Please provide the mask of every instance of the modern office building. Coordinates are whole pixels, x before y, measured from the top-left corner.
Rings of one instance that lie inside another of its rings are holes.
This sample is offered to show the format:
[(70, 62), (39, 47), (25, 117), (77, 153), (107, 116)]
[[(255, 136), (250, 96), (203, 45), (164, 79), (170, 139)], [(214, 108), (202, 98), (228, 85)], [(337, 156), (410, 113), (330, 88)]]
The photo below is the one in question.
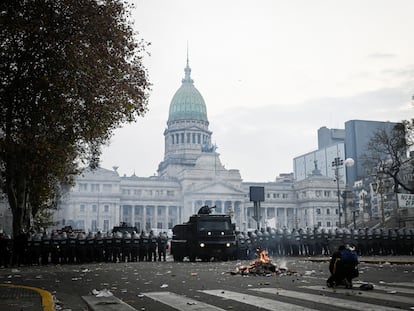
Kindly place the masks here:
[(345, 129), (329, 129), (325, 127), (321, 127), (318, 131), (318, 149), (297, 157), (293, 158), (294, 172), (294, 177), (297, 181), (305, 179), (313, 171), (313, 162), (317, 161), (319, 169), (323, 175), (335, 178), (335, 166), (332, 164), (337, 157), (343, 160), (350, 158), (354, 159), (354, 165), (350, 166), (341, 165), (339, 168), (339, 176), (342, 182), (353, 188), (355, 182), (366, 177), (367, 172), (363, 165), (364, 155), (368, 154), (367, 146), (372, 137), (378, 130), (383, 129), (390, 130), (397, 123), (388, 122), (359, 120), (350, 120), (345, 123)]
[(325, 148), (342, 143), (344, 142), (345, 138), (345, 130), (343, 129), (329, 129), (325, 126), (324, 126), (318, 129), (318, 149), (322, 149)]
[[(322, 148), (305, 154), (294, 158), (293, 161), (294, 178), (297, 182), (305, 179), (313, 173), (315, 160), (322, 175), (335, 179), (335, 168), (332, 164), (335, 158), (340, 157), (338, 158), (344, 159), (345, 155), (345, 146), (344, 141), (336, 144), (323, 147)], [(346, 183), (346, 167), (341, 165), (338, 169), (338, 174), (341, 182)]]
[(363, 163), (364, 155), (366, 155), (370, 152), (367, 148), (369, 142), (377, 131), (383, 129), (390, 131), (396, 124), (396, 123), (391, 122), (369, 121), (363, 120), (350, 120), (345, 123), (345, 158), (353, 158), (355, 161), (355, 165), (347, 168), (347, 181), (349, 185), (353, 186), (355, 182), (367, 176), (366, 168), (363, 167)]

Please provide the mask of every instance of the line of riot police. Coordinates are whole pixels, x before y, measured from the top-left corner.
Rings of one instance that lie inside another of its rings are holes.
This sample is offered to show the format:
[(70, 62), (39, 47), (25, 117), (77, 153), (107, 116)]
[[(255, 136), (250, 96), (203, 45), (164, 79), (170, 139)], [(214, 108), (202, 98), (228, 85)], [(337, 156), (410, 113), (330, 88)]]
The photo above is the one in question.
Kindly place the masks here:
[(256, 253), (256, 249), (266, 249), (269, 254), (275, 256), (329, 256), (338, 249), (340, 245), (350, 244), (355, 246), (359, 255), (365, 256), (380, 255), (384, 256), (393, 255), (414, 255), (414, 228), (401, 228), (397, 229), (389, 228), (378, 228), (374, 229), (366, 228), (355, 229), (339, 228), (334, 229), (312, 228), (286, 229), (264, 228), (260, 230), (245, 232), (238, 232), (236, 236), (237, 245), (235, 258), (240, 259), (254, 259)]
[(14, 239), (4, 233), (0, 233), (0, 267), (6, 267), (10, 265), (36, 265), (57, 264), (79, 264), (95, 262), (115, 262), (162, 261), (166, 261), (166, 254), (168, 246), (168, 237), (166, 232), (160, 232), (157, 236), (151, 230), (148, 235), (144, 230), (139, 234), (135, 232), (110, 232), (106, 233), (62, 232), (53, 231), (52, 233), (21, 233)]

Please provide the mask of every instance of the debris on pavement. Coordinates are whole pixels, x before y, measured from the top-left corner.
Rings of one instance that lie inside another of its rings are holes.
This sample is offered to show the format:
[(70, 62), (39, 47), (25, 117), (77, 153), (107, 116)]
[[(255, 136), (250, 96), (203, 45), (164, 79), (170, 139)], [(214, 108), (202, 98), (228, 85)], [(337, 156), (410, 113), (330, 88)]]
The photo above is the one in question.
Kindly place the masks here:
[(375, 287), (371, 284), (369, 283), (365, 283), (361, 285), (360, 285), (359, 289), (364, 290), (373, 290), (374, 288)]
[(304, 275), (307, 276), (311, 276), (316, 274), (316, 271), (315, 270), (311, 270), (309, 271), (305, 271)]
[(242, 274), (243, 276), (248, 275), (252, 275), (267, 276), (267, 277), (275, 275), (288, 274), (294, 274), (288, 270), (285, 265), (283, 266), (278, 266), (272, 263), (265, 249), (257, 249), (256, 255), (256, 259), (248, 265), (241, 265), (235, 269), (237, 270), (231, 272), (232, 275)]
[(93, 288), (92, 293), (93, 295), (97, 297), (108, 297), (113, 296), (112, 292), (107, 289), (99, 290), (101, 291), (94, 289)]

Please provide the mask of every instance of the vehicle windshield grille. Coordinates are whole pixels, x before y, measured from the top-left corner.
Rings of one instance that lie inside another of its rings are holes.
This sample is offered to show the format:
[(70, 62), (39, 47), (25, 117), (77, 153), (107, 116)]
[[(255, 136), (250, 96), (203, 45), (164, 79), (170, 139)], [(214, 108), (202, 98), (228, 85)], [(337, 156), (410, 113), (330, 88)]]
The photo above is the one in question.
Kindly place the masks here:
[(200, 221), (198, 226), (200, 231), (224, 231), (231, 230), (231, 226), (230, 226), (229, 222), (225, 222), (223, 221), (219, 222), (215, 221)]

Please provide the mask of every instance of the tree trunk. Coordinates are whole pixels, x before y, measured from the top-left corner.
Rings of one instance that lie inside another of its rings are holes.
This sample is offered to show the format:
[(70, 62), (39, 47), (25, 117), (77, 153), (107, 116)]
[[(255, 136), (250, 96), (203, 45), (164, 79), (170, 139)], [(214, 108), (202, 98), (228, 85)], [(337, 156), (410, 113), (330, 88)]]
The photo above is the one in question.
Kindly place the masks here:
[(25, 174), (21, 172), (16, 174), (6, 174), (6, 185), (8, 200), (12, 212), (13, 218), (13, 237), (16, 237), (22, 230), (26, 230), (27, 218), (28, 217), (27, 202), (26, 198), (27, 198), (26, 176), (23, 175)]

